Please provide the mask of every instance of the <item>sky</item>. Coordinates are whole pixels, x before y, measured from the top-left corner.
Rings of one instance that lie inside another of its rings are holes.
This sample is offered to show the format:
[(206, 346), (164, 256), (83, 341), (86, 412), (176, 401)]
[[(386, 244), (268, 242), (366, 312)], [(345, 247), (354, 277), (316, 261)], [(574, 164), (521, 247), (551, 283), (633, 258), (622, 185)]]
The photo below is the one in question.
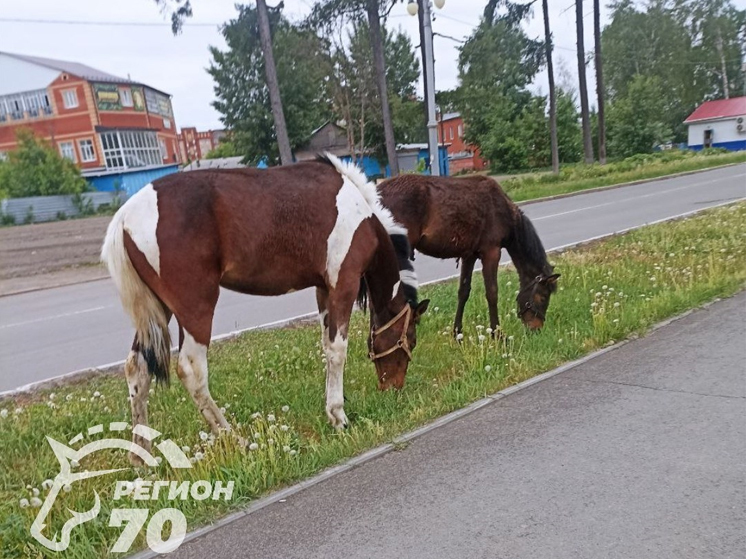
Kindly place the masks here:
[[(177, 126), (196, 126), (199, 130), (221, 128), (218, 114), (211, 106), (214, 96), (212, 79), (205, 70), (210, 64), (209, 46), (226, 48), (219, 27), (236, 15), (235, 0), (192, 0), (194, 14), (181, 35), (173, 37), (168, 18), (152, 0), (0, 0), (0, 51), (76, 61), (110, 73), (145, 83), (172, 95)], [(556, 47), (554, 58), (558, 84), (575, 86), (577, 79), (574, 0), (549, 0), (550, 19)], [(434, 9), (433, 31), (457, 38), (467, 38), (479, 20), (487, 0), (447, 0), (443, 10)], [(458, 43), (435, 36), (435, 64), (436, 90), (451, 89), (458, 84)], [(391, 13), (387, 26), (400, 29), (411, 37), (414, 45), (419, 44), (417, 17), (408, 16), (405, 4), (398, 4)], [(285, 15), (293, 21), (309, 13), (313, 0), (285, 0)], [(586, 0), (584, 4), (585, 42), (586, 50), (593, 50), (592, 1)], [(543, 38), (542, 14), (539, 6), (525, 28), (530, 37)], [(587, 71), (589, 98), (595, 98), (594, 70), (591, 64)], [(541, 72), (532, 87), (536, 91), (547, 92), (546, 73)], [(608, 21), (608, 10), (601, 5), (602, 25)], [(269, 0), (269, 5), (276, 5), (278, 0)], [(737, 0), (736, 4), (745, 4), (746, 0)]]

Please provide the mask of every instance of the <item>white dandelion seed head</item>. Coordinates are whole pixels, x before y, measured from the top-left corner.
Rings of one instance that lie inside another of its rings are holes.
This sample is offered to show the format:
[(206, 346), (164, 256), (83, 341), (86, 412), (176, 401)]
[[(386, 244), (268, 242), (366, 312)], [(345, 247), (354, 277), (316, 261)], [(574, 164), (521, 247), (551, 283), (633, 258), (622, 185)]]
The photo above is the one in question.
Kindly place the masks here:
[(225, 408), (227, 407), (221, 407), (220, 410), (221, 413), (224, 414), (225, 414), (227, 409)]
[(191, 449), (189, 446), (185, 445), (181, 447), (181, 449), (184, 453), (188, 454), (191, 450)]
[(63, 487), (63, 491), (67, 493), (68, 493), (71, 491), (72, 487), (70, 484), (65, 484)]
[(56, 396), (56, 394), (54, 393), (50, 393), (49, 395), (49, 399), (52, 400), (54, 400)]
[(563, 343), (563, 339), (561, 337), (559, 340), (558, 338), (558, 342), (559, 344)]
[(71, 394), (67, 394), (65, 398), (67, 402), (68, 401), (71, 401), (73, 399), (73, 395)]
[(200, 431), (199, 433), (199, 437), (201, 441), (205, 441), (208, 440), (209, 437), (207, 433), (203, 431)]
[(485, 338), (486, 340), (485, 336), (480, 334), (478, 337), (478, 341), (480, 342), (484, 342)]
[(478, 325), (477, 324), (476, 328), (479, 332), (480, 331), (484, 329), (484, 326), (482, 325)]
[(250, 449), (248, 450), (254, 451), (258, 449), (259, 447), (260, 446), (256, 443), (251, 443), (248, 448)]
[(261, 434), (259, 432), (255, 432), (253, 435), (254, 439), (258, 439), (257, 440), (261, 438)]
[(0, 418), (7, 418), (8, 414), (8, 410), (4, 408), (1, 410), (0, 411)]
[(99, 398), (101, 395), (102, 394), (98, 391), (96, 391), (93, 393), (93, 397), (95, 398)]
[(275, 422), (276, 420), (276, 418), (274, 414), (268, 414), (267, 417), (267, 421), (271, 423)]
[(437, 307), (434, 307), (433, 311), (436, 312), (438, 312), (440, 310), (439, 307), (435, 306)]
[(14, 414), (17, 415), (21, 414), (23, 412), (23, 408), (19, 407), (14, 410)]
[(36, 497), (32, 497), (30, 501), (30, 505), (34, 508), (38, 508), (42, 506), (42, 502), (40, 498)]
[(289, 405), (284, 405), (283, 407), (282, 405), (281, 411), (284, 413), (288, 413), (290, 409)]
[(512, 336), (508, 336), (508, 341), (512, 341), (514, 340), (514, 336), (510, 335)]
[(289, 453), (291, 449), (290, 446), (286, 445), (284, 446), (283, 447), (283, 452), (288, 453)]
[(198, 452), (195, 453), (194, 457), (196, 461), (200, 461), (204, 459), (204, 455), (203, 453), (198, 451)]
[(30, 504), (28, 499), (24, 498), (22, 498), (21, 500), (20, 498), (19, 504), (20, 508), (28, 508)]
[(269, 438), (268, 440), (267, 438), (267, 444), (269, 445), (273, 445), (275, 441), (274, 440), (273, 438)]
[(619, 302), (615, 302), (614, 305), (615, 309), (616, 308), (620, 307), (620, 303)]
[(293, 449), (294, 450), (291, 450), (289, 454), (292, 456), (295, 456), (297, 453), (297, 451)]
[(486, 330), (486, 333), (491, 335), (493, 333), (493, 329), (490, 327), (489, 326)]
[(484, 369), (486, 372), (490, 372), (492, 369), (493, 368), (489, 365), (486, 365), (484, 368)]
[(464, 337), (463, 333), (458, 333), (456, 337), (456, 339), (460, 341), (463, 340)]
[(39, 489), (35, 487), (33, 488), (32, 489), (32, 495), (36, 497), (38, 497), (40, 493)]
[(289, 430), (289, 426), (287, 425), (283, 425), (280, 427), (281, 431), (286, 432)]
[(48, 490), (52, 487), (53, 483), (53, 480), (49, 479), (48, 479), (43, 482), (42, 483), (42, 488), (46, 490)]

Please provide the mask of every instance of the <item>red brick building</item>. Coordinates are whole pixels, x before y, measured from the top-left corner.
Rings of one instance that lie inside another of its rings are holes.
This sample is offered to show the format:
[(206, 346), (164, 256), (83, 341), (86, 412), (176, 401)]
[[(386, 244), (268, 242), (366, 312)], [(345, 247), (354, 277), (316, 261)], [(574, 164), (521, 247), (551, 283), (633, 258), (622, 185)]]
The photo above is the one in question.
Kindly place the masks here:
[(199, 131), (194, 127), (183, 127), (178, 135), (178, 144), (182, 161), (186, 162), (204, 159), (208, 153), (217, 147), (226, 134), (226, 130), (217, 130)]
[(465, 129), (463, 120), (459, 113), (444, 113), (441, 120), (441, 115), (438, 115), (438, 144), (447, 146), (449, 161), (449, 170), (452, 175), (464, 171), (477, 171), (485, 169), (488, 163), (481, 158), (478, 148), (474, 146), (468, 145), (464, 142), (464, 135)]
[(79, 63), (0, 52), (0, 152), (8, 152), (16, 147), (16, 132), (23, 127), (32, 130), (36, 136), (46, 138), (63, 156), (75, 161), (85, 174), (173, 165), (181, 161), (170, 95), (142, 83), (112, 75)]

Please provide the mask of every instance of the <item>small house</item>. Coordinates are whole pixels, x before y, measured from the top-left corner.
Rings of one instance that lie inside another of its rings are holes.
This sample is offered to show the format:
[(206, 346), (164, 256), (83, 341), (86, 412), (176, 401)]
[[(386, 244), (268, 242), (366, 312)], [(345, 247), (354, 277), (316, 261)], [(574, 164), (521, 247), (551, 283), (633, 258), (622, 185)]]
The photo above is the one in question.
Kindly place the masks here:
[(684, 122), (688, 127), (688, 148), (696, 151), (706, 148), (723, 148), (734, 151), (741, 150), (746, 150), (746, 96), (734, 98), (708, 101), (699, 106)]

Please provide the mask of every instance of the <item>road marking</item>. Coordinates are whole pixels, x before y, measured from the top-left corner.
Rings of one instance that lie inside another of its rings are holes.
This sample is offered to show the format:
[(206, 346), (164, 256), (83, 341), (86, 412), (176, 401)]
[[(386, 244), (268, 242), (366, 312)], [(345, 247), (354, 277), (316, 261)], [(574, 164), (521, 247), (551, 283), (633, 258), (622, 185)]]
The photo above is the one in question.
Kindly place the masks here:
[(659, 191), (647, 194), (635, 196), (631, 198), (621, 199), (576, 209), (566, 211), (539, 217), (533, 217), (530, 219), (534, 222), (584, 211), (632, 201), (636, 201), (645, 198), (673, 192), (681, 190), (719, 182), (733, 178), (746, 177), (746, 174), (740, 174), (732, 177), (728, 177), (706, 181)]
[(94, 312), (112, 307), (114, 305), (108, 305), (104, 306), (100, 306), (56, 315), (45, 317), (43, 317), (31, 320), (19, 322), (2, 325), (0, 325), (0, 330), (7, 328), (21, 326), (61, 318)]

